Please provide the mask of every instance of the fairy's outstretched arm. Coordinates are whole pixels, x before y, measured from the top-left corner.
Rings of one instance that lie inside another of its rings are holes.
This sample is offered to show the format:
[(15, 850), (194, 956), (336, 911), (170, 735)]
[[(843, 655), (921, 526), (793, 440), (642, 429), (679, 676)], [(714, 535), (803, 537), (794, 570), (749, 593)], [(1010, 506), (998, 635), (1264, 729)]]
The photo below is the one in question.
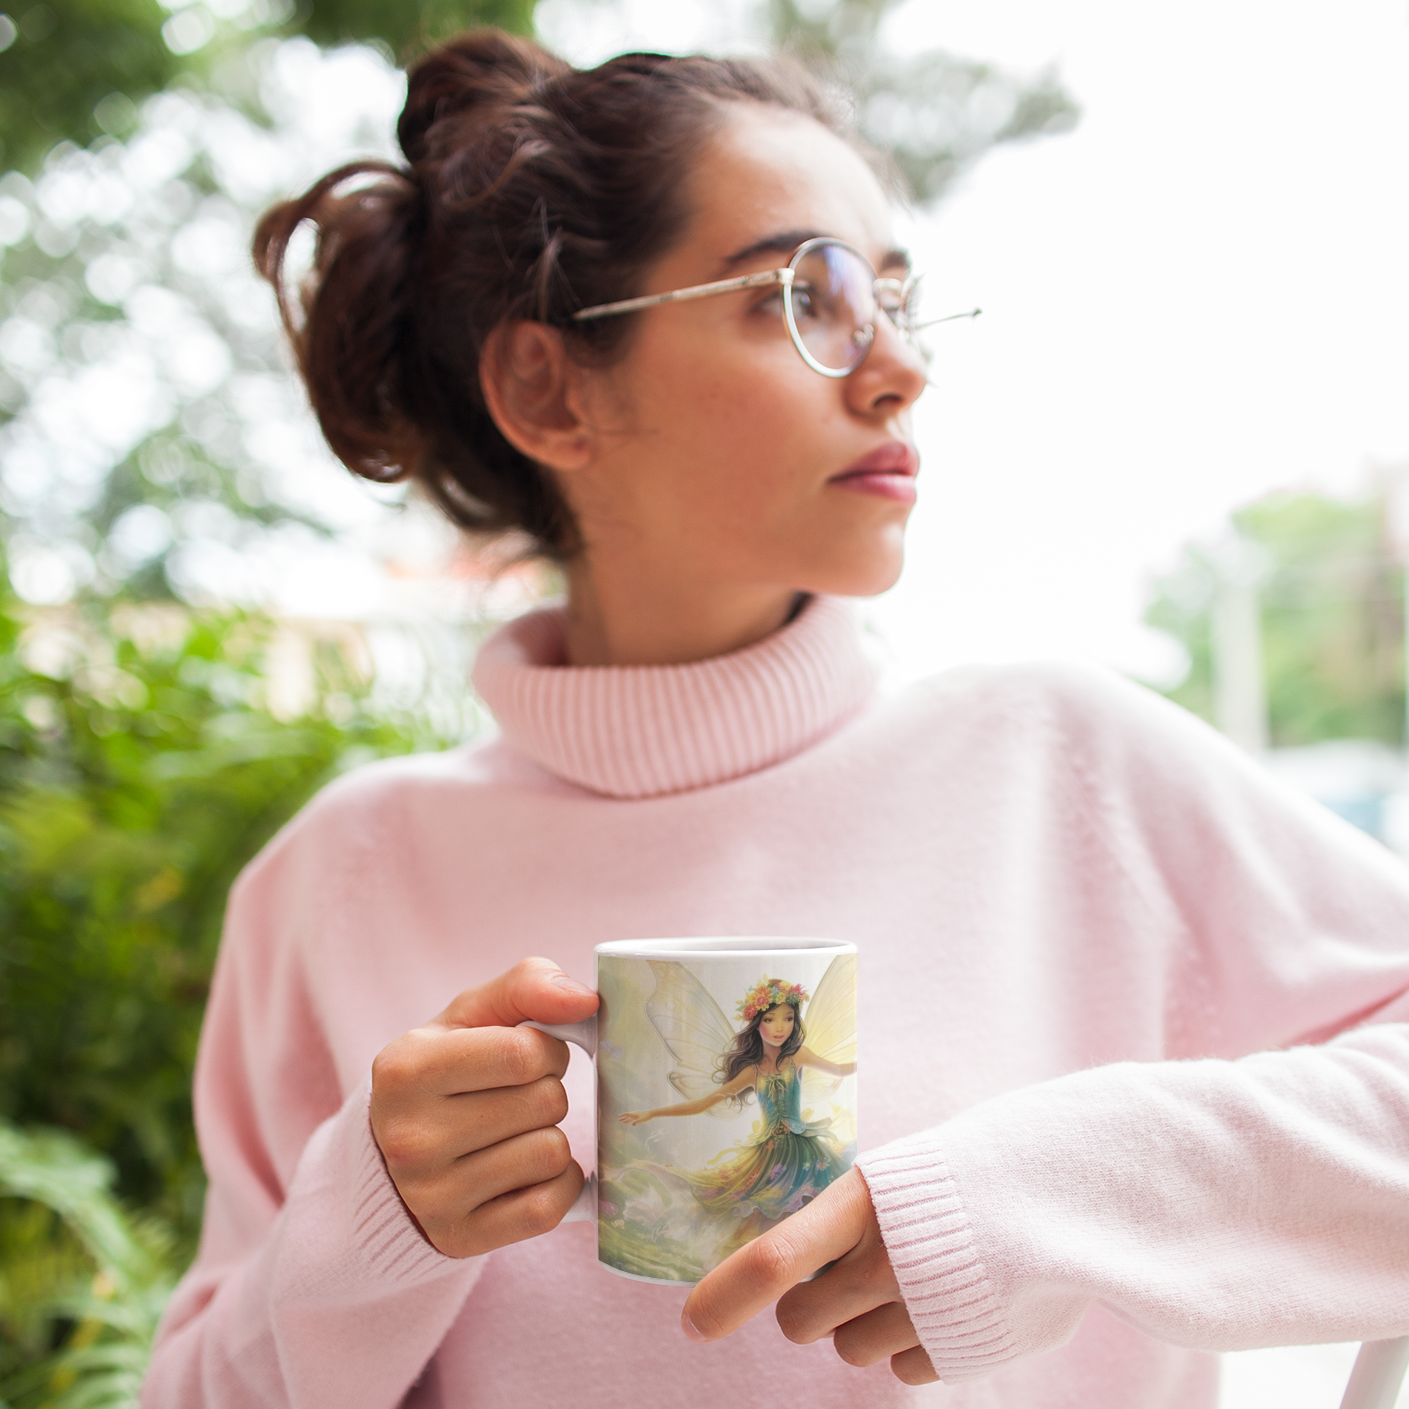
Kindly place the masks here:
[(800, 1067), (810, 1067), (836, 1077), (845, 1077), (854, 1073), (857, 1065), (855, 1061), (840, 1063), (833, 1062), (819, 1056), (806, 1047), (802, 1047), (793, 1057), (794, 1063)]
[(654, 1118), (668, 1116), (684, 1116), (704, 1113), (728, 1098), (751, 1088), (755, 1083), (756, 1067), (750, 1067), (714, 1091), (697, 1099), (647, 1111), (631, 1111), (621, 1113), (618, 1118), (622, 1124), (638, 1125)]

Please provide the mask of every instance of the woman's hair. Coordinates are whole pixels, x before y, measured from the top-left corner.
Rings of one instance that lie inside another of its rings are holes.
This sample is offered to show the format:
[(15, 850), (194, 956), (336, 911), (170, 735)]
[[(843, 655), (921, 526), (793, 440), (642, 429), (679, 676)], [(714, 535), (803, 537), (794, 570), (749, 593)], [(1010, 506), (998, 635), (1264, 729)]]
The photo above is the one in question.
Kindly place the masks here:
[[(578, 547), (570, 514), (551, 477), (501, 436), (479, 388), (479, 362), (486, 338), (504, 320), (533, 319), (560, 327), (578, 359), (610, 360), (635, 321), (629, 316), (572, 323), (573, 311), (637, 294), (644, 270), (677, 240), (688, 217), (680, 188), (694, 158), (721, 123), (728, 104), (748, 101), (804, 114), (846, 133), (826, 94), (800, 67), (781, 61), (627, 54), (579, 71), (528, 40), (485, 28), (465, 33), (426, 54), (410, 68), (407, 100), (396, 129), (406, 164), (366, 160), (341, 167), (264, 215), (254, 236), (258, 271), (272, 284), (321, 428), (334, 453), (356, 474), (380, 482), (417, 478), (457, 525), (478, 532), (523, 531), (535, 551), (563, 561)], [(315, 255), (295, 308), (286, 289), (285, 259), (293, 232), (306, 220), (316, 229)]]
[[(726, 1084), (741, 1072), (761, 1061), (764, 1054), (764, 1043), (759, 1030), (767, 1014), (783, 1004), (775, 1004), (769, 1008), (756, 1013), (745, 1028), (736, 1035), (731, 1045), (720, 1057), (715, 1079), (719, 1084)], [(794, 1029), (779, 1049), (775, 1061), (779, 1064), (803, 1047), (804, 1035), (800, 1006), (795, 1003), (787, 1003), (793, 1010)], [(747, 1093), (741, 1093), (729, 1099), (737, 1106), (745, 1105)]]

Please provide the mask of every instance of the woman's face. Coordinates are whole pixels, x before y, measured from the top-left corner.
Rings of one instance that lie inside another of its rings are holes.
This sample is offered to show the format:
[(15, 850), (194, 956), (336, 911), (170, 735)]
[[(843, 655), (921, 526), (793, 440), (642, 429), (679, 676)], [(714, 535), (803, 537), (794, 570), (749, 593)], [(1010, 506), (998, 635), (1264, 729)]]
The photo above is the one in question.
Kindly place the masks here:
[(793, 1032), (796, 1020), (793, 1008), (788, 1004), (778, 1004), (766, 1011), (760, 1022), (759, 1031), (766, 1047), (770, 1049), (781, 1048)]
[[(902, 564), (903, 532), (915, 495), (909, 409), (925, 385), (923, 363), (883, 315), (876, 320), (876, 339), (863, 365), (844, 379), (825, 378), (805, 365), (786, 332), (777, 291), (765, 288), (656, 307), (639, 315), (624, 358), (583, 383), (595, 440), (591, 462), (562, 476), (591, 560), (623, 555), (647, 576), (698, 587), (777, 588), (848, 595), (872, 595), (893, 585)], [(889, 203), (868, 167), (851, 148), (808, 117), (750, 104), (734, 104), (685, 184), (690, 217), (682, 239), (651, 271), (640, 292), (653, 293), (785, 266), (797, 244), (814, 235), (837, 236), (859, 249), (881, 275), (904, 276), (904, 256), (893, 248)], [(879, 451), (884, 473), (858, 474), (856, 466)]]

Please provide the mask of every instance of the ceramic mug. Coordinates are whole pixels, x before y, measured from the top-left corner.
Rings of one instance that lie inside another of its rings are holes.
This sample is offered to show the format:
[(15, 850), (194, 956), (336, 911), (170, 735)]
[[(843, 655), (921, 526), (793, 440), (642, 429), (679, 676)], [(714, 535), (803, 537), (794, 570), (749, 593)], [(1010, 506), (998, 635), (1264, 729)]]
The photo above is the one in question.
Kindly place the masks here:
[(780, 937), (633, 939), (595, 947), (599, 1012), (581, 1024), (529, 1024), (580, 1047), (595, 1061), (597, 1143), (595, 1169), (566, 1220), (594, 1219), (598, 1229), (598, 1261), (623, 1277), (679, 1285), (693, 1284), (733, 1251), (802, 1207), (850, 1167), (856, 1152), (856, 945), (823, 939)]

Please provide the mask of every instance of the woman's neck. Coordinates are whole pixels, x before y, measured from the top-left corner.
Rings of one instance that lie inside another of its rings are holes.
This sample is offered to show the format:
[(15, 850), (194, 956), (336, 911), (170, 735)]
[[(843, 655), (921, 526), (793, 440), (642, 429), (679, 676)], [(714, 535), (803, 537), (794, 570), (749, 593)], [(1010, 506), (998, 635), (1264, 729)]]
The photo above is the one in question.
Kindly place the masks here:
[(724, 655), (751, 645), (782, 627), (796, 612), (799, 594), (792, 589), (769, 585), (707, 586), (681, 581), (641, 583), (612, 579), (584, 562), (567, 565), (568, 591), (565, 639), (566, 665), (655, 665), (684, 664)]

